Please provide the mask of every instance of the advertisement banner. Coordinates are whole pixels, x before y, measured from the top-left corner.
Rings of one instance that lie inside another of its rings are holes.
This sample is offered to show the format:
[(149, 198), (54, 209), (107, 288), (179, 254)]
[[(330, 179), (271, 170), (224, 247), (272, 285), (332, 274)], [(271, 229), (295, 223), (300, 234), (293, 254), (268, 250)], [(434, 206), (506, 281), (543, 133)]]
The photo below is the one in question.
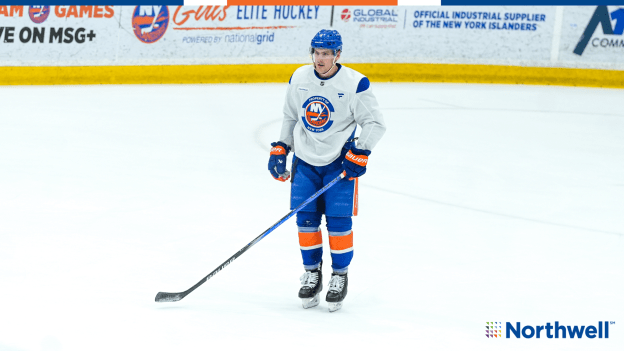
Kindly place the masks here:
[(478, 63), (517, 64), (528, 62), (538, 63), (549, 61), (554, 27), (555, 7), (361, 7), (337, 7), (335, 11), (334, 26), (344, 37), (345, 46), (354, 50), (345, 49), (344, 58), (357, 62)]
[(0, 29), (0, 66), (44, 65), (128, 65), (197, 64), (277, 63), (295, 63), (308, 62), (309, 41), (320, 28), (329, 28), (331, 18), (331, 7), (324, 6), (88, 6), (0, 6), (0, 18), (2, 22)]
[(310, 39), (321, 29), (336, 29), (341, 33), (344, 44), (342, 63), (448, 63), (624, 69), (624, 9), (614, 6), (568, 7), (523, 6), (455, 6), (439, 7), (405, 6), (180, 6), (150, 5), (146, 6), (0, 6), (0, 66), (91, 66), (259, 64), (307, 63)]
[(180, 6), (141, 6), (131, 9), (126, 8), (121, 21), (127, 24), (134, 35), (120, 35), (119, 48), (119, 59), (136, 64), (227, 64), (250, 63), (292, 63), (307, 62), (309, 41), (320, 28), (329, 27), (331, 16), (331, 7), (315, 6), (198, 6), (194, 7)]
[(0, 66), (59, 65), (105, 65), (114, 62), (119, 32), (119, 13), (121, 8), (112, 6), (0, 6)]
[(599, 6), (595, 7), (565, 7), (562, 26), (561, 45), (559, 49), (559, 59), (563, 62), (571, 65), (582, 64), (598, 65), (605, 68), (615, 68), (624, 66), (624, 8), (616, 6)]

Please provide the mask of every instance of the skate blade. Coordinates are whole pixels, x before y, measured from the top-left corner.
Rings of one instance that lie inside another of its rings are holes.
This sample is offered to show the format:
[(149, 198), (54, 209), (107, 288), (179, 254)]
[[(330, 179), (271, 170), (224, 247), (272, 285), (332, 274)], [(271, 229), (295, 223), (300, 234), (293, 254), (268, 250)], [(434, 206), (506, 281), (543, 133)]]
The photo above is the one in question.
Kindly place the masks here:
[(334, 312), (342, 308), (342, 302), (328, 302), (329, 312)]
[(302, 305), (305, 309), (314, 307), (318, 305), (320, 300), (319, 297), (320, 294), (318, 294), (311, 298), (307, 298), (301, 299), (302, 301)]

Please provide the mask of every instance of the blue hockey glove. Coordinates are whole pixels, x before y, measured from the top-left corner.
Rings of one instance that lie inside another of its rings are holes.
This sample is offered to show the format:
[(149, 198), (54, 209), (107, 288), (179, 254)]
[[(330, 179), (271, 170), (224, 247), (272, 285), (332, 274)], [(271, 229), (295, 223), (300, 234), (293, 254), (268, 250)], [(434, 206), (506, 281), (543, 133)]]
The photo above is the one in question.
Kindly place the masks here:
[(343, 167), (349, 180), (352, 180), (365, 174), (366, 172), (366, 166), (368, 161), (368, 157), (371, 153), (371, 151), (359, 149), (352, 147), (347, 153), (343, 162)]
[(271, 147), (270, 157), (268, 165), (268, 168), (272, 176), (277, 180), (284, 182), (290, 178), (290, 172), (286, 168), (286, 159), (290, 149), (285, 143), (279, 141), (277, 142), (271, 143), (272, 149)]

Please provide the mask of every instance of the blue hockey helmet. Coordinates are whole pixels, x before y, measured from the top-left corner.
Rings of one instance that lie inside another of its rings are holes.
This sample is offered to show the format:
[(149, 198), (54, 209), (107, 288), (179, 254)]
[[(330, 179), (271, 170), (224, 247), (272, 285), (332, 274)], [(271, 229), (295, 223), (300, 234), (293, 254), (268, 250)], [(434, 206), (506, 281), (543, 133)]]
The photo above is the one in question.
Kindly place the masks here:
[(313, 54), (315, 48), (322, 49), (329, 49), (333, 50), (335, 56), (337, 55), (337, 51), (342, 51), (342, 40), (340, 35), (338, 31), (334, 30), (327, 30), (323, 29), (317, 33), (314, 37), (311, 42), (310, 53)]

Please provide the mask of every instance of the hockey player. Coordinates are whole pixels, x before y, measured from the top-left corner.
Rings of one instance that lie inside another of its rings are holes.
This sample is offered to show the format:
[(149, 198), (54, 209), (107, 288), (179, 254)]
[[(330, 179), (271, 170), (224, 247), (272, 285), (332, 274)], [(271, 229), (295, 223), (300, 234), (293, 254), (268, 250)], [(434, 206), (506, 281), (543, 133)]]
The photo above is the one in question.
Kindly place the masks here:
[[(365, 173), (369, 155), (384, 133), (386, 128), (377, 101), (371, 90), (368, 78), (356, 71), (338, 63), (342, 50), (342, 38), (336, 30), (320, 30), (311, 41), (310, 53), (313, 64), (301, 67), (294, 72), (289, 81), (284, 108), (284, 118), (279, 141), (272, 143), (268, 168), (274, 179), (284, 182), (291, 176), (286, 167), (286, 159), (289, 152), (293, 151), (290, 206), (292, 210), (344, 171), (347, 176), (297, 213), (299, 240), (305, 273), (300, 279), (302, 284), (299, 294), (305, 309), (319, 305), (319, 295), (322, 289), (322, 254), (321, 217), (325, 213), (333, 271), (326, 298), (330, 312), (340, 309), (347, 293), (348, 269), (353, 256), (352, 216), (357, 215), (358, 197), (358, 178)], [(356, 145), (355, 131), (358, 125), (362, 128)]]

